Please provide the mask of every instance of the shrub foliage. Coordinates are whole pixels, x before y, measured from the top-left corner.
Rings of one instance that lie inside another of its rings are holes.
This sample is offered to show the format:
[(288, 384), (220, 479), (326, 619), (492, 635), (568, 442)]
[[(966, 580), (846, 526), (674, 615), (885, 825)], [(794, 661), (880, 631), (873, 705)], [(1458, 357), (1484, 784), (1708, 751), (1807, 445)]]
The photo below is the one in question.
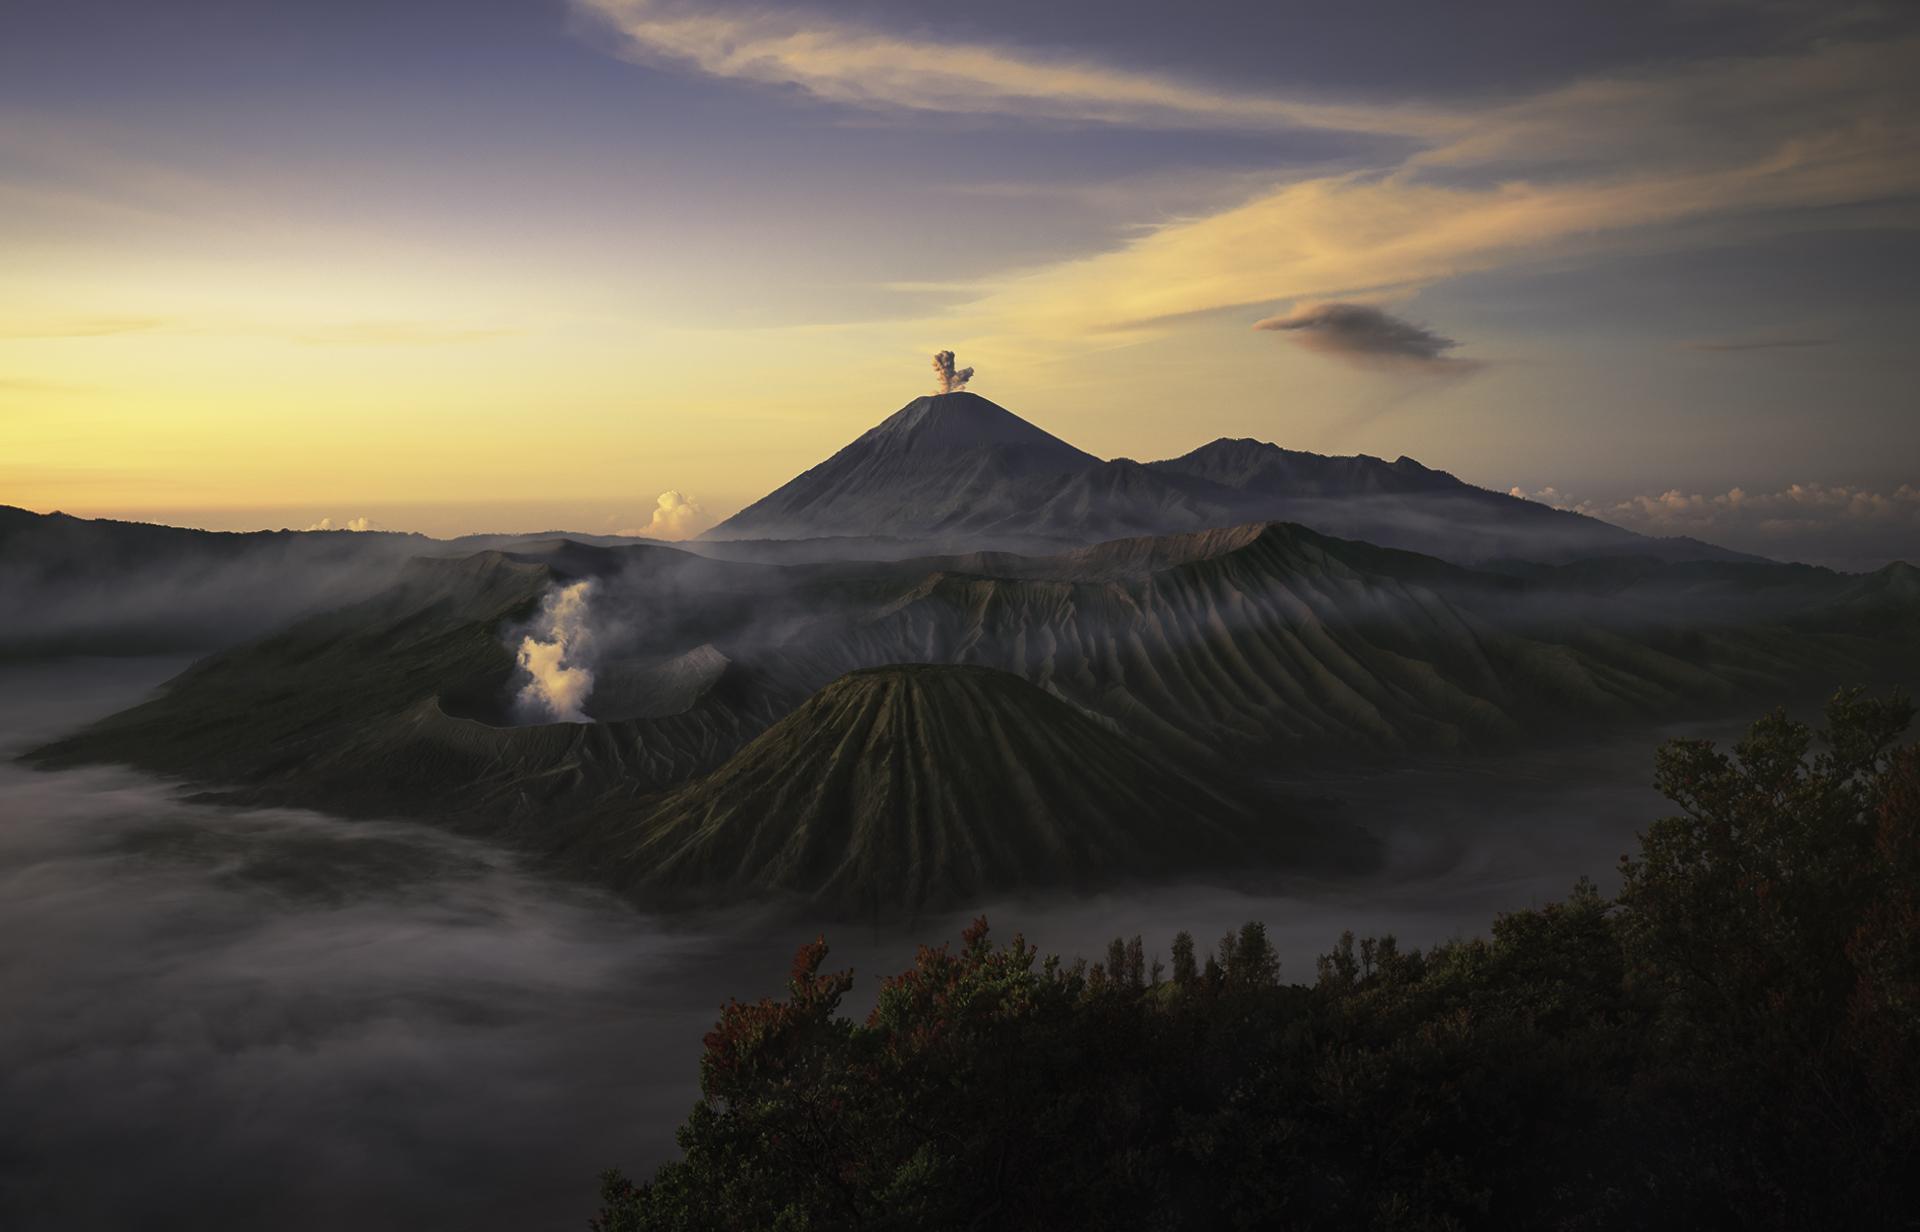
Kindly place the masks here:
[(606, 1174), (597, 1232), (679, 1229), (1524, 1228), (1909, 1226), (1920, 1208), (1920, 746), (1897, 746), (1913, 707), (1851, 690), (1835, 696), (1820, 734), (1776, 711), (1728, 752), (1702, 741), (1673, 741), (1658, 753), (1657, 780), (1679, 811), (1649, 828), (1611, 900), (1583, 880), (1563, 902), (1500, 916), (1486, 938), (1402, 951), (1392, 938), (1341, 937), (1307, 984), (1285, 982), (1262, 925), (1251, 922), (1204, 953), (1186, 933), (1172, 939), (1170, 976), (1138, 938), (1114, 940), (1103, 962), (1065, 965), (1016, 938), (996, 945), (982, 920), (886, 982), (864, 1023), (838, 1013), (853, 977), (829, 971), (822, 940), (798, 951), (787, 998), (728, 1005), (705, 1044), (701, 1098), (678, 1135), (684, 1154), (643, 1185)]

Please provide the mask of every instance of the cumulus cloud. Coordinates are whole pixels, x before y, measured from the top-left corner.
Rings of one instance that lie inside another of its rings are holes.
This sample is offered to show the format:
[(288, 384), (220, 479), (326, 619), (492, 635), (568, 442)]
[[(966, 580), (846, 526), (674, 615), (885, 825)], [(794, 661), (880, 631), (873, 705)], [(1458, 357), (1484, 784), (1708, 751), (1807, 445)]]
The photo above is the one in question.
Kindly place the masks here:
[(1256, 330), (1287, 332), (1304, 348), (1359, 366), (1390, 370), (1438, 374), (1462, 374), (1478, 366), (1476, 361), (1449, 357), (1447, 353), (1461, 344), (1372, 305), (1346, 302), (1302, 304), (1287, 314), (1266, 318), (1253, 325)]
[(1517, 485), (1510, 488), (1508, 495), (1518, 499), (1528, 500), (1549, 505), (1556, 508), (1566, 509), (1573, 508), (1576, 503), (1571, 496), (1550, 485), (1531, 492)]
[(618, 534), (673, 540), (690, 538), (711, 525), (714, 520), (693, 497), (678, 490), (669, 490), (660, 494), (647, 526), (621, 530)]
[(1920, 488), (1905, 484), (1889, 494), (1851, 485), (1795, 484), (1771, 493), (1750, 493), (1738, 486), (1715, 496), (1672, 489), (1656, 495), (1638, 495), (1614, 504), (1614, 511), (1633, 514), (1645, 521), (1675, 525), (1715, 526), (1736, 517), (1756, 519), (1762, 527), (1782, 528), (1807, 520), (1906, 521), (1920, 528)]
[(1578, 499), (1551, 486), (1532, 491), (1515, 486), (1509, 494), (1596, 517), (1644, 533), (1663, 536), (1686, 535), (1761, 554), (1848, 567), (1874, 567), (1892, 559), (1920, 560), (1920, 487), (1905, 483), (1890, 491), (1845, 484), (1795, 483), (1773, 491), (1753, 491), (1737, 486), (1718, 493), (1688, 492), (1677, 488), (1610, 499)]
[(327, 516), (306, 527), (306, 531), (334, 531), (363, 532), (376, 531), (384, 529), (382, 525), (364, 516), (354, 517), (336, 522), (332, 517)]

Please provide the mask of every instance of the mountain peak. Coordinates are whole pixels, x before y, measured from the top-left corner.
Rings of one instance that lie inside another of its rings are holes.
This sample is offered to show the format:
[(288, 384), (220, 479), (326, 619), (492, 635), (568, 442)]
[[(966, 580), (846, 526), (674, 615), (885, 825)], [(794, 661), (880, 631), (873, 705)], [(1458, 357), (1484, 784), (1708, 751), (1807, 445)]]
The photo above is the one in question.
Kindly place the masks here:
[(1561, 561), (1586, 556), (1645, 553), (1669, 559), (1726, 558), (1729, 554), (1706, 545), (1663, 544), (1592, 518), (1482, 489), (1404, 455), (1390, 461), (1370, 455), (1326, 456), (1248, 438), (1219, 438), (1181, 457), (1142, 464), (1125, 458), (1101, 461), (974, 392), (956, 391), (918, 397), (827, 459), (705, 533), (708, 539), (873, 538), (951, 552), (990, 548), (1050, 551), (1112, 539), (1212, 529), (1253, 522), (1296, 521), (1325, 534), (1434, 555), (1459, 563), (1495, 560)]
[(1362, 494), (1426, 492), (1460, 489), (1466, 486), (1446, 472), (1433, 470), (1404, 455), (1390, 463), (1372, 455), (1325, 455), (1287, 449), (1254, 439), (1222, 437), (1182, 457), (1152, 464), (1163, 471), (1201, 478), (1243, 492), (1294, 497), (1341, 497)]
[(920, 454), (948, 454), (980, 449), (1003, 448), (1032, 451), (1049, 463), (1063, 464), (1063, 470), (1096, 464), (1100, 461), (978, 394), (962, 391), (918, 397), (856, 440), (854, 448), (866, 443), (897, 452)]
[(1013, 488), (1035, 487), (1018, 502), (1022, 510), (1056, 488), (1061, 477), (1098, 469), (1104, 463), (976, 393), (959, 391), (918, 397), (824, 461), (706, 533), (712, 538), (949, 533), (983, 517), (990, 522), (1006, 512), (996, 507)]

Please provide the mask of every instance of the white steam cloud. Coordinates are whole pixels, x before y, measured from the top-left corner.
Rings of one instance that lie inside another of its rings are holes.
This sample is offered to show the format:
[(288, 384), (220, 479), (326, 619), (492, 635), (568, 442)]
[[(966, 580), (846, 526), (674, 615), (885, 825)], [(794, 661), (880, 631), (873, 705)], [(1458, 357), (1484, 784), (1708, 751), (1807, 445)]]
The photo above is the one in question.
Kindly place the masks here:
[(963, 389), (975, 373), (971, 366), (955, 370), (955, 353), (949, 349), (935, 353), (932, 359), (932, 365), (936, 375), (936, 393), (941, 394), (956, 392)]
[(548, 594), (530, 630), (521, 640), (517, 660), (525, 679), (514, 698), (514, 718), (521, 723), (591, 722), (583, 707), (594, 686), (594, 645), (587, 619), (596, 584), (590, 578), (558, 589)]
[(645, 526), (621, 530), (618, 534), (674, 540), (690, 538), (712, 524), (712, 519), (698, 502), (691, 496), (678, 490), (669, 490), (659, 495), (649, 523)]

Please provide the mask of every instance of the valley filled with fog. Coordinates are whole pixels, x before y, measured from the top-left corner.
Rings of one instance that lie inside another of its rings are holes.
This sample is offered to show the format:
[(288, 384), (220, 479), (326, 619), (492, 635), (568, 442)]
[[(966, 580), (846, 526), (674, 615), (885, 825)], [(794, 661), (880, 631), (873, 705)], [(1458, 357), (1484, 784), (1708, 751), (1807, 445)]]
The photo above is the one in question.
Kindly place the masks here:
[[(1669, 809), (1652, 788), (1654, 748), (1676, 734), (1723, 738), (1779, 700), (1812, 701), (1846, 682), (1913, 679), (1920, 570), (1896, 563), (1864, 576), (1753, 559), (1687, 539), (1655, 540), (1469, 485), (1410, 461), (1318, 456), (1228, 439), (1153, 466), (1095, 459), (981, 397), (952, 391), (917, 400), (689, 548), (592, 536), (236, 535), (0, 509), (0, 921), (0, 1229), (523, 1228), (586, 1220), (601, 1170), (653, 1177), (698, 1098), (703, 1040), (728, 1000), (783, 995), (795, 949), (821, 934), (856, 977), (843, 1009), (861, 1015), (923, 944), (952, 943), (975, 915), (1072, 963), (1135, 935), (1159, 959), (1183, 929), (1204, 949), (1250, 920), (1263, 921), (1283, 982), (1308, 983), (1345, 931), (1420, 947), (1485, 933), (1497, 914), (1559, 900), (1584, 876), (1610, 891), (1637, 833)], [(1272, 521), (1306, 501), (1338, 505), (1319, 528)], [(832, 537), (874, 525), (910, 531), (908, 540)]]
[[(970, 911), (876, 929), (750, 912), (665, 919), (577, 881), (548, 876), (511, 852), (421, 825), (212, 804), (154, 778), (111, 767), (37, 772), (12, 759), (28, 747), (133, 702), (184, 666), (185, 659), (76, 659), (0, 667), (0, 1003), (0, 1223), (10, 1228), (536, 1226), (585, 1220), (596, 1170), (613, 1165), (643, 1175), (673, 1151), (672, 1132), (696, 1097), (701, 1038), (728, 997), (779, 993), (793, 948), (819, 930), (860, 977), (849, 1005), (863, 1012), (878, 976), (906, 967), (917, 944), (954, 938)], [(1649, 785), (1658, 731), (1525, 755), (1320, 777), (1292, 786), (1345, 801), (1341, 811), (1384, 840), (1386, 867), (1362, 878), (1285, 880), (1261, 897), (1196, 885), (981, 905), (999, 935), (1022, 931), (1045, 951), (1096, 956), (1113, 935), (1143, 933), (1151, 955), (1184, 927), (1203, 944), (1250, 917), (1267, 921), (1288, 980), (1311, 981), (1314, 959), (1346, 928), (1420, 945), (1484, 930), (1494, 912), (1557, 898), (1581, 874), (1611, 885), (1613, 864), (1662, 804)]]

